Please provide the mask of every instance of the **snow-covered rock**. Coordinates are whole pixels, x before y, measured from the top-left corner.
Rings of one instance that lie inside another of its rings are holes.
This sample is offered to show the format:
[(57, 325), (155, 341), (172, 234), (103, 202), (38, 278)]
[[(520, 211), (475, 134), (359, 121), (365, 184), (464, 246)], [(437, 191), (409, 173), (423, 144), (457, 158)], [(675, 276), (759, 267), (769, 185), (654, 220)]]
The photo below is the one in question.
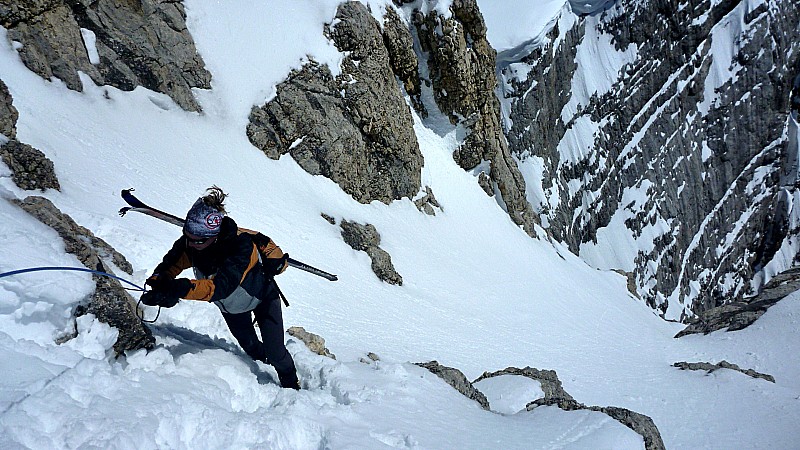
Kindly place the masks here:
[(635, 0), (619, 2), (602, 14), (577, 19), (566, 7), (540, 47), (521, 56), (502, 58), (503, 92), (509, 141), (526, 177), (528, 196), (549, 232), (596, 267), (634, 273), (640, 295), (669, 319), (681, 319), (757, 292), (770, 277), (794, 264), (798, 250), (794, 210), (797, 144), (792, 144), (788, 99), (800, 56), (800, 14), (794, 1), (732, 1), (710, 2)]

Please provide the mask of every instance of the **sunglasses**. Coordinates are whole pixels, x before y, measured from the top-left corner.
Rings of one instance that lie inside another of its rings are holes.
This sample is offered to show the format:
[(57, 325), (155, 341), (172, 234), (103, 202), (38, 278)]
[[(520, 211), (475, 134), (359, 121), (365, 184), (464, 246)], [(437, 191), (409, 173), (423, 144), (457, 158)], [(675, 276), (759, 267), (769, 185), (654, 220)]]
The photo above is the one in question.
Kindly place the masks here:
[(202, 245), (204, 244), (215, 236), (204, 238), (194, 238), (184, 234), (185, 239), (186, 239), (189, 244), (198, 245)]

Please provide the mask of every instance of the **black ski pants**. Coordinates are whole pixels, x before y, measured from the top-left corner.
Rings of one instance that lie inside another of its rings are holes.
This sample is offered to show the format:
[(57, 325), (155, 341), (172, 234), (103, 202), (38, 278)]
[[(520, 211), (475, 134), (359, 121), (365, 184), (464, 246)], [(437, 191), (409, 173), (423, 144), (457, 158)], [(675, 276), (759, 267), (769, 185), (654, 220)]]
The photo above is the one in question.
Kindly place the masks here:
[[(236, 314), (222, 313), (225, 320), (231, 332), (245, 352), (253, 359), (270, 364), (276, 369), (282, 385), (297, 383), (297, 377), (295, 364), (291, 355), (285, 346), (281, 304), (279, 298), (275, 297), (270, 299), (265, 299), (251, 312)], [(258, 340), (253, 323), (253, 314), (258, 324), (263, 342)]]

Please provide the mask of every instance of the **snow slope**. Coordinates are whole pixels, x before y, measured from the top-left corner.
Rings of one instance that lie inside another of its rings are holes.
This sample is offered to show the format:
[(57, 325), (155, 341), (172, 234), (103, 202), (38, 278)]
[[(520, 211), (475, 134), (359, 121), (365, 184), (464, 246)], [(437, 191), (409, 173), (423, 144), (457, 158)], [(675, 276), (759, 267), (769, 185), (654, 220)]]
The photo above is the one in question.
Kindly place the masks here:
[[(654, 418), (668, 448), (793, 448), (800, 439), (800, 369), (792, 362), (800, 347), (797, 324), (800, 294), (782, 301), (747, 331), (672, 339), (681, 326), (663, 321), (627, 293), (625, 279), (615, 273), (595, 270), (557, 244), (528, 238), (450, 157), (457, 144), (456, 131), (443, 135), (415, 116), (415, 128), (425, 160), (422, 185), (430, 185), (444, 210), (433, 217), (418, 213), (411, 200), (360, 205), (327, 179), (306, 174), (290, 157), (270, 161), (247, 141), (243, 128), (251, 106), (274, 95), (274, 85), (309, 56), (335, 65), (341, 57), (321, 36), (322, 23), (332, 19), (337, 1), (211, 2), (186, 1), (189, 27), (213, 77), (213, 90), (196, 92), (205, 113), (185, 113), (166, 97), (140, 88), (128, 93), (90, 83), (82, 94), (70, 91), (58, 80), (45, 81), (26, 69), (4, 35), (0, 39), (0, 76), (8, 86), (20, 115), (17, 138), (42, 150), (54, 163), (63, 190), (45, 193), (58, 207), (127, 256), (136, 270), (131, 280), (141, 284), (180, 232), (175, 227), (141, 215), (117, 216), (119, 190), (134, 186), (143, 201), (180, 216), (211, 183), (230, 192), (229, 211), (239, 224), (264, 231), (295, 258), (340, 275), (335, 284), (299, 271), (287, 271), (279, 281), (292, 306), (283, 310), (286, 326), (298, 325), (323, 336), (337, 361), (314, 355), (289, 337), (304, 390), (287, 392), (277, 387), (271, 367), (248, 361), (227, 330), (215, 306), (186, 301), (162, 313), (153, 329), (159, 346), (152, 352), (135, 352), (116, 360), (109, 356), (116, 331), (86, 315), (77, 322), (79, 337), (60, 346), (53, 341), (72, 329), (71, 311), (93, 288), (88, 275), (72, 273), (29, 274), (0, 281), (0, 448), (557, 448), (642, 448), (642, 438), (603, 414), (544, 408), (513, 413), (527, 402), (516, 397), (540, 395), (530, 386), (496, 383), (486, 388), (497, 413), (484, 411), (425, 370), (409, 363), (433, 360), (462, 369), (469, 378), (510, 366), (556, 370), (567, 391), (586, 405), (626, 407)], [(0, 202), (0, 271), (43, 265), (80, 266), (53, 232), (6, 201)], [(337, 218), (373, 223), (405, 284), (401, 287), (381, 283), (370, 270), (369, 258), (344, 244), (337, 229), (319, 215), (323, 212)], [(724, 370), (709, 375), (672, 368), (674, 361), (724, 360), (776, 376), (776, 384)], [(0, 196), (7, 199), (30, 195), (13, 186), (8, 169), (0, 165)], [(368, 365), (358, 361), (371, 350), (382, 360)]]

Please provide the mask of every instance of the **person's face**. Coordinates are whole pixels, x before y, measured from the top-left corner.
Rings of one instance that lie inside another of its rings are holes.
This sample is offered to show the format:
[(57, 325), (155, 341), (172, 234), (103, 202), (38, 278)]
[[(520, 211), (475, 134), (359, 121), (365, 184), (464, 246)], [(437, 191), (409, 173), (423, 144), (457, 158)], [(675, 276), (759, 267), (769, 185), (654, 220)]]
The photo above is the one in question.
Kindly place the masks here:
[(217, 237), (216, 235), (209, 238), (203, 238), (199, 237), (187, 232), (184, 232), (184, 235), (187, 241), (187, 245), (192, 248), (198, 250), (202, 250), (210, 246), (215, 241)]

